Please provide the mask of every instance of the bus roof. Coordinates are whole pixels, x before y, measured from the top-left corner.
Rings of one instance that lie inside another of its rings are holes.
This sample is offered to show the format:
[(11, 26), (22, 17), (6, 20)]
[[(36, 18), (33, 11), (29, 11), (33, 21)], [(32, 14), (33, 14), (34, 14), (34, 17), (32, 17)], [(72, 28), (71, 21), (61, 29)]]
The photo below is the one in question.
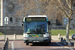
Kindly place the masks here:
[(45, 15), (29, 15), (26, 17), (46, 17), (47, 19), (47, 16)]
[(29, 15), (25, 17), (24, 16), (23, 20), (25, 23), (25, 18), (30, 17), (28, 18), (33, 17), (45, 17), (47, 20), (48, 22), (48, 18), (47, 15)]

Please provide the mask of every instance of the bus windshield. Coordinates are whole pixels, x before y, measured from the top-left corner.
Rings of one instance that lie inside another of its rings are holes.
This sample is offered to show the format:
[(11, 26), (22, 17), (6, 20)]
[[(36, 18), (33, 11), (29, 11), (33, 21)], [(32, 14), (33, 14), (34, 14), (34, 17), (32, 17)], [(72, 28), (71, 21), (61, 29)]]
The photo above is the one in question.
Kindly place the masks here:
[(42, 33), (47, 32), (47, 22), (25, 22), (24, 25), (24, 32), (27, 33), (39, 33), (37, 32)]

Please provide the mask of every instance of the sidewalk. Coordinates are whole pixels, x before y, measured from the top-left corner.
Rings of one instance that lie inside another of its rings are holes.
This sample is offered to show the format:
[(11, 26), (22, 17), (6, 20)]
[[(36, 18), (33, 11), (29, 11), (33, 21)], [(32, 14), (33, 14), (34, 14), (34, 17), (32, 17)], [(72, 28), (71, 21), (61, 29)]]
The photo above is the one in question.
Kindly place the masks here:
[[(16, 40), (14, 39), (19, 40), (23, 40), (23, 35), (6, 35), (6, 39), (8, 36), (9, 40)], [(59, 40), (58, 37), (59, 36), (51, 36), (51, 39), (54, 40)], [(4, 35), (0, 35), (0, 40), (4, 40)], [(66, 37), (64, 36), (60, 36), (64, 38)], [(71, 39), (71, 36), (68, 38)]]
[[(17, 36), (13, 35), (6, 35), (6, 39), (8, 36), (9, 40), (23, 40), (23, 35), (15, 35)], [(4, 37), (4, 35), (0, 35), (1, 39), (0, 37), (0, 40), (4, 40), (5, 35)]]
[[(54, 40), (59, 40), (58, 37), (59, 36), (51, 36), (51, 39)], [(66, 39), (66, 36), (60, 36), (62, 37)], [(72, 39), (70, 35), (69, 38), (70, 39)]]

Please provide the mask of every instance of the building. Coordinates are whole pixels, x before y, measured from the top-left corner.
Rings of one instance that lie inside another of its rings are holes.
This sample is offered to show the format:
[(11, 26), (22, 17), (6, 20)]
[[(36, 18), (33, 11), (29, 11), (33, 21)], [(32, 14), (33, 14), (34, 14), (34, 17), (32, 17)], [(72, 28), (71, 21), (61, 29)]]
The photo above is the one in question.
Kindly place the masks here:
[[(5, 26), (4, 22), (4, 18), (7, 17), (9, 18), (9, 22), (7, 23), (10, 23), (6, 26), (21, 26), (21, 21), (15, 17), (14, 18), (14, 14), (17, 8), (16, 9), (17, 5), (16, 7), (16, 2), (15, 1), (17, 0), (1, 0), (1, 26)], [(15, 4), (15, 9), (14, 7)]]
[(0, 1), (0, 27), (1, 25), (1, 0)]
[[(0, 9), (1, 13), (0, 13), (1, 16), (0, 16), (0, 26), (4, 26), (5, 24), (4, 24), (4, 19), (6, 16), (9, 17), (9, 23), (8, 26), (21, 26), (22, 23), (22, 20), (20, 20), (20, 18), (16, 18), (16, 17), (14, 17), (14, 15), (16, 13), (17, 8), (21, 8), (17, 6), (17, 0), (0, 0), (0, 6), (1, 8)], [(75, 28), (75, 22), (74, 22), (75, 21), (75, 17), (74, 16), (75, 16), (75, 0), (73, 0), (73, 12), (74, 14), (73, 14), (72, 18), (73, 20), (72, 20), (70, 25), (71, 28)], [(63, 23), (58, 23), (58, 21), (57, 20), (52, 20), (52, 27), (65, 27), (65, 25)], [(36, 9), (35, 11), (38, 11), (36, 13), (39, 14), (41, 10), (41, 9)], [(36, 2), (37, 6), (39, 6), (39, 4), (42, 4), (38, 2)], [(30, 14), (30, 11), (27, 13)], [(22, 16), (21, 18), (23, 18)], [(37, 1), (37, 0), (34, 0)], [(38, 3), (39, 3), (39, 4)]]

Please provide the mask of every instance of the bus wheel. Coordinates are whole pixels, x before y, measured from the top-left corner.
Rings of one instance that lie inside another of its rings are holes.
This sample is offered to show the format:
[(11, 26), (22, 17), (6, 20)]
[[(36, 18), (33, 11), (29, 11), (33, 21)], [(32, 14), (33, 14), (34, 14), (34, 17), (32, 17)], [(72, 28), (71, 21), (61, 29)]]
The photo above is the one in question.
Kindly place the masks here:
[(51, 43), (51, 40), (49, 40), (49, 43)]
[(26, 43), (26, 45), (29, 45), (29, 43)]
[(47, 45), (49, 45), (49, 41), (48, 43), (44, 43)]

